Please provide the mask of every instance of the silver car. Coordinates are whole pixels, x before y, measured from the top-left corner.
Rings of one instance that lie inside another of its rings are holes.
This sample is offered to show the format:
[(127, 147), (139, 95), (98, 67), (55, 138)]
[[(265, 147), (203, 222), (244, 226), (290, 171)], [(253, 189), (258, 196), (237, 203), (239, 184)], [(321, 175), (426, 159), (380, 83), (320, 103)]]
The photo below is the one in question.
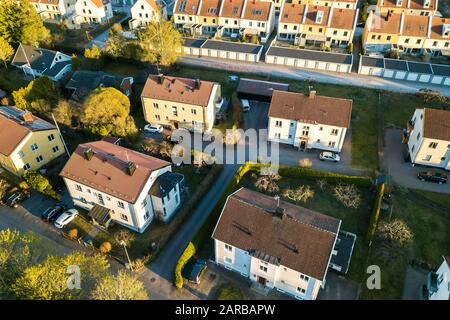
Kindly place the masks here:
[(60, 216), (59, 216), (54, 225), (58, 228), (62, 228), (68, 224), (75, 219), (75, 218), (78, 214), (78, 211), (75, 209), (70, 209), (66, 211)]

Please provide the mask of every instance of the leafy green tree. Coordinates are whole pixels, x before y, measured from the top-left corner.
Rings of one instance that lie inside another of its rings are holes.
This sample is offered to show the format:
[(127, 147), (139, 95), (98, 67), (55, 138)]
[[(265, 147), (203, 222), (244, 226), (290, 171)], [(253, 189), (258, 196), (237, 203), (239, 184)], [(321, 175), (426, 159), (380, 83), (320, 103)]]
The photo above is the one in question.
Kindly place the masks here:
[(97, 88), (87, 98), (83, 106), (81, 117), (81, 121), (92, 133), (104, 136), (112, 134), (122, 137), (135, 134), (137, 130), (134, 124), (134, 120), (129, 116), (130, 108), (130, 102), (127, 96), (115, 88)]
[(71, 126), (73, 114), (72, 109), (68, 101), (66, 100), (60, 100), (56, 106), (53, 111), (53, 114), (57, 122), (63, 124), (67, 126)]
[(12, 298), (11, 285), (15, 283), (16, 279), (23, 275), (23, 271), (31, 265), (34, 259), (32, 243), (36, 240), (35, 236), (30, 233), (23, 234), (15, 230), (5, 229), (7, 230), (0, 230), (0, 299)]
[(120, 270), (116, 276), (109, 275), (99, 281), (99, 282), (92, 292), (90, 297), (95, 300), (148, 300), (148, 295), (144, 287), (143, 283), (136, 278), (136, 277), (129, 274), (122, 270)]
[(122, 27), (119, 23), (115, 23), (112, 27), (109, 32), (109, 36), (107, 42), (106, 40), (105, 48), (105, 52), (111, 56), (115, 58), (119, 57), (124, 56), (124, 51), (126, 46), (127, 40), (122, 34), (123, 30), (122, 31)]
[(3, 62), (6, 69), (8, 68), (7, 63), (10, 60), (14, 53), (14, 50), (4, 38), (0, 36), (0, 60)]
[(46, 190), (50, 184), (48, 179), (41, 174), (33, 170), (27, 170), (23, 175), (23, 177), (30, 187), (40, 192), (44, 192), (44, 190)]
[[(36, 79), (29, 83), (27, 87), (17, 90), (12, 93), (15, 104), (18, 108), (30, 110), (30, 111), (44, 116), (49, 118), (48, 112), (57, 102), (59, 98), (59, 91), (54, 81), (53, 81), (47, 77), (41, 77)], [(46, 105), (42, 101), (34, 104), (32, 103), (39, 100), (43, 100), (49, 103)]]
[(91, 48), (85, 48), (84, 57), (86, 61), (87, 65), (88, 68), (98, 70), (102, 68), (104, 63), (103, 55), (101, 49), (99, 48), (94, 44)]
[[(50, 256), (42, 263), (27, 268), (23, 271), (23, 275), (16, 280), (12, 287), (12, 290), (18, 299), (49, 300), (64, 300), (87, 299), (90, 293), (98, 281), (106, 276), (109, 264), (105, 256), (101, 255), (87, 256), (81, 252), (74, 252), (70, 254), (62, 257)], [(75, 287), (70, 288), (70, 276), (74, 271), (72, 266), (78, 266), (80, 273), (80, 289)]]
[(365, 1), (362, 6), (361, 10), (360, 11), (360, 18), (359, 20), (364, 23), (365, 23), (368, 17), (368, 9), (369, 5), (368, 1)]
[(140, 43), (142, 50), (142, 60), (154, 64), (159, 68), (159, 66), (169, 66), (173, 64), (181, 53), (182, 45), (182, 36), (174, 27), (172, 21), (151, 22), (141, 36)]
[(49, 44), (51, 40), (51, 36), (49, 30), (45, 28), (37, 12), (27, 0), (2, 0), (0, 3), (0, 36), (4, 38), (10, 45), (16, 46), (21, 43), (37, 46), (44, 44)]

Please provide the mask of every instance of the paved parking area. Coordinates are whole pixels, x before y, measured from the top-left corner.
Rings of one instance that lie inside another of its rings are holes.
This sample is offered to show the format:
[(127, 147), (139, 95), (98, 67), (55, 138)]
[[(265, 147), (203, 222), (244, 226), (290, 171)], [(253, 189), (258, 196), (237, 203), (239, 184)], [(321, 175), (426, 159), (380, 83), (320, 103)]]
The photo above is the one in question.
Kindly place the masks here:
[(357, 298), (359, 285), (355, 282), (344, 277), (333, 271), (328, 271), (327, 275), (325, 288), (320, 290), (318, 296), (317, 300), (356, 300)]
[(422, 285), (426, 283), (428, 271), (415, 267), (408, 265), (406, 270), (405, 279), (402, 297), (402, 300), (418, 300), (420, 291)]
[(385, 133), (384, 140), (383, 161), (383, 165), (387, 173), (391, 175), (393, 181), (397, 184), (408, 188), (445, 193), (450, 193), (450, 183), (440, 185), (436, 183), (428, 182), (424, 182), (417, 179), (417, 175), (420, 171), (435, 170), (449, 175), (445, 170), (422, 166), (412, 166), (411, 163), (404, 162), (403, 153), (407, 147), (400, 141), (401, 130), (388, 129)]

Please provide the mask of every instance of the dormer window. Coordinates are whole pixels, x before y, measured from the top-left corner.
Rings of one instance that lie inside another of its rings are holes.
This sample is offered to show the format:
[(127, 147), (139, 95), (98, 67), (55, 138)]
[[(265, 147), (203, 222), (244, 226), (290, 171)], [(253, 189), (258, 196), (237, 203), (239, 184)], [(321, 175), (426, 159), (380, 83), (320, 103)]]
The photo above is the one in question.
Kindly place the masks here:
[(209, 14), (215, 14), (216, 12), (216, 8), (208, 8), (207, 11)]
[(424, 0), (423, 5), (424, 8), (429, 8), (430, 6), (430, 0)]
[(400, 6), (398, 7), (402, 6), (403, 0), (396, 0), (396, 6)]
[(442, 33), (444, 37), (448, 37), (450, 34), (450, 25), (448, 25), (444, 24), (442, 28), (443, 28), (443, 33)]
[(260, 15), (262, 14), (262, 10), (258, 9), (252, 9), (251, 12), (252, 15)]
[(321, 24), (323, 20), (323, 16), (324, 12), (322, 11), (318, 11), (317, 13), (315, 22), (318, 24)]

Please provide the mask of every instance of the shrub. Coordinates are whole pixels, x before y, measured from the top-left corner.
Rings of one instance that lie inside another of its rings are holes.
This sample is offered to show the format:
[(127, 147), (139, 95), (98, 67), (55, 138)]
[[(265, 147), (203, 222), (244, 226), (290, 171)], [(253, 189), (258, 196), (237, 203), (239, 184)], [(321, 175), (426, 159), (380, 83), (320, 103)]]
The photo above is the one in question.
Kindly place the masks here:
[(237, 284), (231, 283), (227, 283), (229, 284), (225, 284), (219, 288), (217, 298), (215, 299), (220, 300), (244, 300), (244, 296), (240, 288)]
[(8, 190), (11, 188), (11, 184), (6, 180), (2, 178), (0, 178), (0, 203), (2, 202), (4, 198), (7, 194)]
[(23, 181), (22, 180), (19, 184), (19, 188), (24, 189), (28, 189), (30, 188), (27, 182)]
[(378, 191), (377, 196), (373, 210), (370, 220), (368, 232), (366, 238), (366, 240), (369, 244), (372, 240), (374, 235), (377, 228), (380, 210), (385, 187), (384, 183), (382, 184), (381, 184)]
[(396, 242), (402, 246), (412, 241), (413, 239), (413, 234), (411, 230), (404, 221), (399, 219), (394, 220), (389, 222), (383, 221), (379, 224), (378, 229), (377, 235), (380, 239), (387, 240), (391, 242)]
[(182, 275), (182, 271), (186, 264), (194, 255), (196, 251), (194, 244), (190, 241), (189, 243), (182, 255), (180, 257), (177, 263), (175, 270), (175, 285), (177, 289), (181, 289), (183, 287), (184, 281)]
[(255, 187), (259, 189), (261, 191), (271, 193), (275, 193), (279, 191), (279, 187), (276, 182), (277, 181), (281, 179), (281, 175), (266, 175), (259, 177), (255, 183)]
[(28, 184), (34, 189), (42, 193), (46, 190), (49, 185), (49, 183), (48, 179), (44, 177), (44, 176), (33, 170), (28, 170), (30, 171), (26, 171), (23, 175), (23, 177)]
[(359, 191), (355, 186), (355, 185), (350, 184), (346, 185), (342, 184), (339, 184), (333, 188), (335, 198), (345, 206), (345, 207), (350, 208), (358, 208), (361, 202), (361, 197)]
[(104, 254), (108, 253), (112, 250), (112, 246), (110, 242), (103, 242), (100, 246), (99, 248), (100, 252), (104, 253)]
[(303, 185), (296, 189), (286, 189), (283, 194), (283, 196), (297, 203), (302, 202), (306, 203), (310, 198), (314, 197), (314, 190), (309, 187), (311, 186), (307, 186)]
[(77, 238), (78, 236), (78, 229), (76, 228), (72, 228), (74, 229), (69, 230), (68, 235), (67, 235), (69, 239), (72, 239), (73, 240)]
[(298, 162), (299, 167), (304, 168), (308, 168), (312, 167), (312, 160), (308, 158), (303, 158), (305, 159), (300, 159)]

